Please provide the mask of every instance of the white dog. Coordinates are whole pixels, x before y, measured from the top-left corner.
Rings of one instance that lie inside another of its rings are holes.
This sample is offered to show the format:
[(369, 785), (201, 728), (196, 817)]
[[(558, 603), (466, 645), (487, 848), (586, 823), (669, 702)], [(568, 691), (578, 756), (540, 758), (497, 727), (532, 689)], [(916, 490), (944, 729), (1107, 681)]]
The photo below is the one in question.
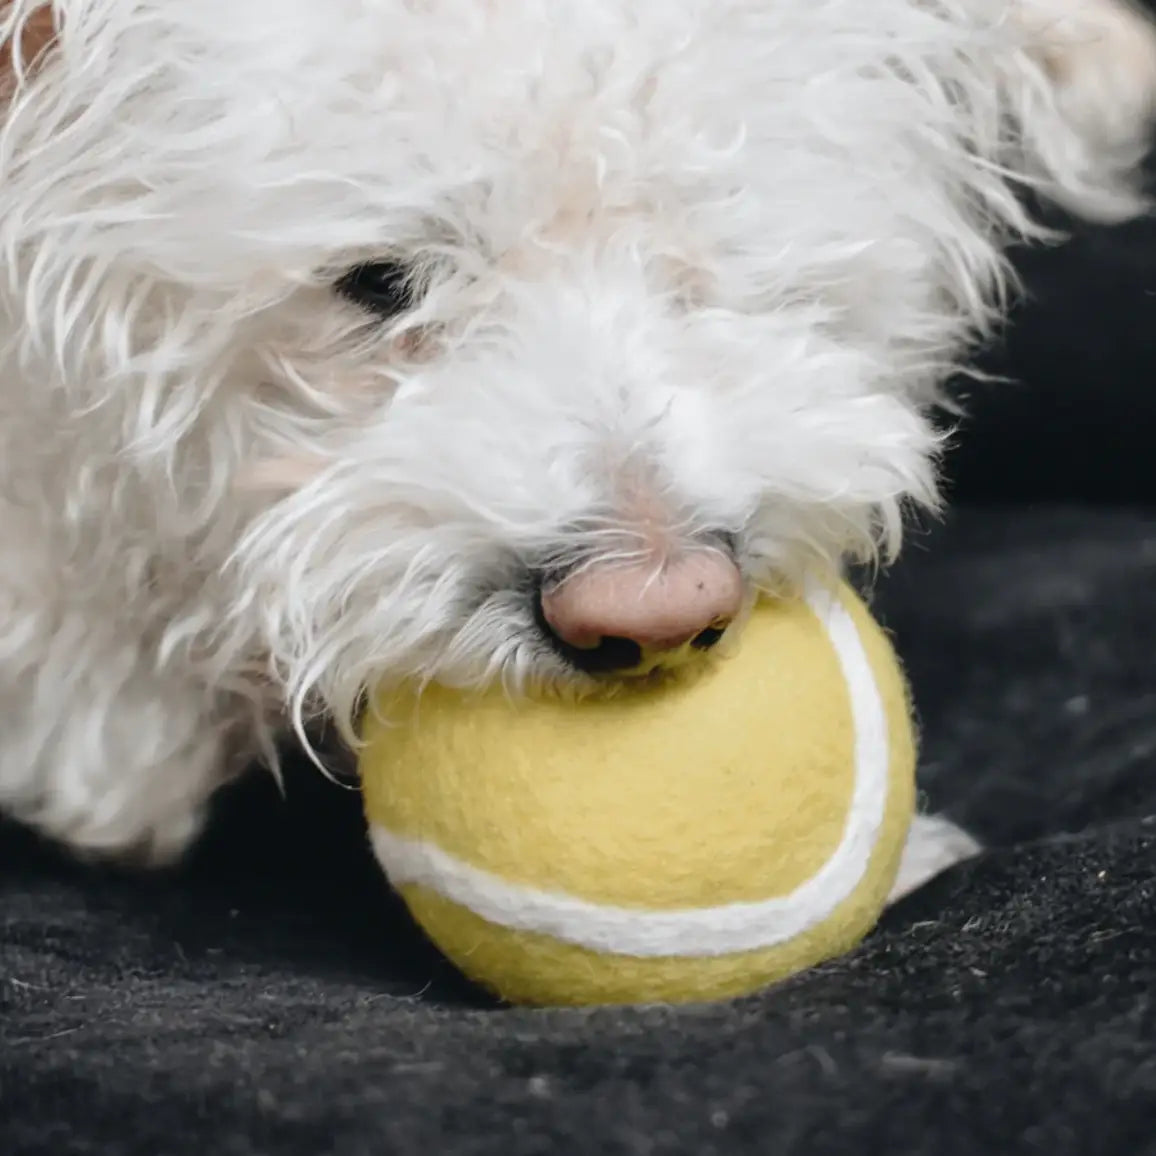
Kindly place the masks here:
[[(576, 688), (687, 658), (740, 625), (749, 592), (896, 548), (908, 504), (934, 504), (937, 389), (1001, 313), (1010, 279), (1002, 253), (1013, 238), (1038, 236), (1022, 193), (1050, 197), (1091, 218), (1120, 219), (1141, 207), (1134, 181), (1156, 95), (1156, 40), (1143, 16), (1113, 0), (3, 0), (0, 15), (6, 52), (0, 168), (0, 807), (82, 852), (168, 859), (189, 843), (213, 788), (256, 756), (272, 759), (279, 731), (326, 715), (348, 735), (364, 687), (382, 675)], [(919, 824), (900, 891), (972, 845), (948, 824)]]

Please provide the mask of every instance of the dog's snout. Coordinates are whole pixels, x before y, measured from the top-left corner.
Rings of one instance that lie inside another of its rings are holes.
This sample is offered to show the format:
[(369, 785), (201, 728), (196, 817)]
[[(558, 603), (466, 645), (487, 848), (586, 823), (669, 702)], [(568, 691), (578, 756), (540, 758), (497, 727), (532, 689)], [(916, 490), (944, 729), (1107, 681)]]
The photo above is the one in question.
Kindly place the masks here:
[(542, 622), (576, 665), (592, 674), (622, 671), (640, 666), (645, 659), (687, 647), (704, 650), (714, 646), (743, 607), (743, 580), (734, 559), (719, 551), (701, 551), (658, 566), (652, 563), (591, 565), (541, 591), (540, 610)]

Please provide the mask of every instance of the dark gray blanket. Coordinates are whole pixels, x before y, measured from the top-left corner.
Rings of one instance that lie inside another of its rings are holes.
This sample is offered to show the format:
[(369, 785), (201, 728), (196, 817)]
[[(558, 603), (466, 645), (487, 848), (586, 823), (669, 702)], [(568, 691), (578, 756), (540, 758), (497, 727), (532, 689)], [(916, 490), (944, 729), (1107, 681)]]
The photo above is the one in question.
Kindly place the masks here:
[(923, 785), (930, 802), (969, 824), (993, 849), (906, 900), (856, 953), (754, 998), (707, 1008), (540, 1012), (494, 1008), (454, 977), (390, 899), (365, 849), (356, 797), (298, 769), (284, 801), (259, 777), (222, 798), (219, 819), (187, 872), (148, 880), (72, 868), (22, 834), (0, 829), (0, 1136), (3, 1156), (346, 1156), (587, 1153), (987, 1155), (1156, 1154), (1156, 499), (1150, 443), (1156, 430), (1156, 226), (1088, 235), (1066, 253), (1031, 262), (1035, 295), (996, 360), (1028, 382), (982, 404), (955, 460), (964, 496), (1003, 503), (959, 511), (944, 530), (918, 539), (877, 600), (913, 676), (924, 736)]

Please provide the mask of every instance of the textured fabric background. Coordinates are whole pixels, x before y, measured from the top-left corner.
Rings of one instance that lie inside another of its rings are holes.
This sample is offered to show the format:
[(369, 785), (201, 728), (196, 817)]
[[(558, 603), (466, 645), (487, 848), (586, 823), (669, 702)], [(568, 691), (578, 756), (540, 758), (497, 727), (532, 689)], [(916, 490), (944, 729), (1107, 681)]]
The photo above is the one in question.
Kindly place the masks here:
[(1143, 1156), (1156, 1151), (1156, 480), (1150, 443), (1156, 428), (1156, 224), (1084, 233), (1068, 249), (1027, 260), (1033, 296), (990, 361), (1021, 383), (973, 398), (973, 415), (952, 462), (961, 507), (945, 526), (918, 539), (877, 597), (913, 678), (924, 734), (923, 791), (990, 841), (991, 850), (906, 900), (856, 953), (760, 996), (708, 1008), (535, 1013), (494, 1008), (453, 977), (390, 899), (364, 847), (357, 798), (297, 768), (284, 801), (260, 778), (222, 797), (218, 818), (194, 862), (179, 875), (143, 879), (79, 870), (12, 829), (0, 829), (0, 1152), (8, 1156), (343, 1156), (592, 1153), (758, 1154)]

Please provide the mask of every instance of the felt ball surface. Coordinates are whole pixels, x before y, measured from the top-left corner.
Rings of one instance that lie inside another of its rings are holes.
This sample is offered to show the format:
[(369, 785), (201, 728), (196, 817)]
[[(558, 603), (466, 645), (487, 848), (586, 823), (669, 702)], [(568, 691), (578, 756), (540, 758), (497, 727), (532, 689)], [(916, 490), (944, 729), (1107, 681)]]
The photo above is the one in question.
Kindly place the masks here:
[(539, 1004), (696, 1001), (746, 993), (852, 948), (876, 922), (895, 876), (913, 806), (915, 749), (906, 685), (889, 642), (854, 592), (844, 587), (758, 603), (732, 647), (689, 673), (580, 700), (513, 700), (499, 689), (471, 695), (431, 686), (419, 697), (404, 688), (381, 692), (364, 722), (361, 777), (373, 848), (390, 879), (431, 939), (467, 975), (510, 1001)]

